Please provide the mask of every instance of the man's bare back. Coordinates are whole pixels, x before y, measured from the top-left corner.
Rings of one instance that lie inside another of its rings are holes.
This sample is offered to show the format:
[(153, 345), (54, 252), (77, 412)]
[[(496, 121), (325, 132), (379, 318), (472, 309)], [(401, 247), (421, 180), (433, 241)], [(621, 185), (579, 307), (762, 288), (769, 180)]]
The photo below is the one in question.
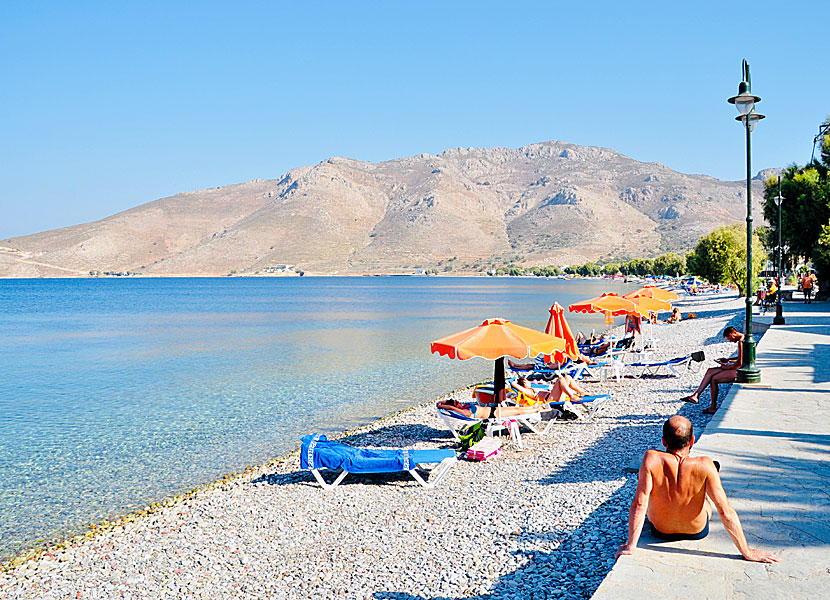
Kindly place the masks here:
[(666, 451), (649, 450), (644, 457), (639, 472), (638, 483), (629, 513), (629, 528), (628, 541), (617, 550), (616, 557), (634, 553), (647, 515), (657, 536), (667, 538), (673, 535), (683, 539), (700, 539), (708, 533), (708, 522), (711, 510), (706, 499), (707, 495), (716, 508), (724, 527), (742, 556), (747, 560), (761, 562), (777, 562), (779, 557), (767, 551), (750, 548), (747, 543), (737, 514), (728, 502), (718, 471), (710, 457), (689, 457), (694, 441), (692, 423), (686, 418), (676, 414), (665, 422), (663, 429), (663, 441)]
[(711, 512), (706, 499), (707, 478), (718, 475), (712, 459), (705, 457), (686, 457), (667, 451), (648, 450), (641, 466), (647, 470), (651, 479), (652, 490), (648, 508), (648, 519), (659, 531), (668, 534), (678, 533), (687, 534), (696, 534), (702, 531), (708, 522)]

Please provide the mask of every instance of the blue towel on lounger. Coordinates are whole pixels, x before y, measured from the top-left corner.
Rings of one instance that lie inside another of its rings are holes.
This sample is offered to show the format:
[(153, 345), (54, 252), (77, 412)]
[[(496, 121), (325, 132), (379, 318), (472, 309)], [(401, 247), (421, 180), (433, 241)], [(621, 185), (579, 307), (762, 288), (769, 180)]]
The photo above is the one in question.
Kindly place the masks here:
[(302, 435), (301, 458), (301, 468), (306, 470), (311, 469), (340, 469), (353, 473), (387, 473), (413, 470), (418, 463), (426, 464), (439, 463), (446, 458), (455, 456), (455, 451), (448, 449), (421, 450), (407, 449), (379, 449), (357, 448), (328, 440), (324, 434)]

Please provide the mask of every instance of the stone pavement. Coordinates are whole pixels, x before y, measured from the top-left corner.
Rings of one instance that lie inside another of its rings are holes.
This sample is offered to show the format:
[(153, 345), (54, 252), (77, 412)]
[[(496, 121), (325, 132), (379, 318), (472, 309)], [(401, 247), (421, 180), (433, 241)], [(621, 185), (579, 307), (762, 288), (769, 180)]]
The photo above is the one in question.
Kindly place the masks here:
[[(663, 542), (643, 532), (636, 554), (621, 557), (594, 595), (594, 600), (707, 599), (830, 598), (830, 390), (830, 304), (816, 301), (809, 305), (791, 301), (784, 305), (785, 326), (772, 326), (759, 341), (756, 361), (762, 372), (762, 387), (734, 385), (691, 453), (708, 455), (721, 462), (721, 477), (730, 502), (739, 515), (750, 546), (776, 552), (782, 559), (780, 563), (767, 565), (743, 560), (714, 512), (709, 536), (701, 541)], [(758, 319), (771, 323), (771, 313)]]

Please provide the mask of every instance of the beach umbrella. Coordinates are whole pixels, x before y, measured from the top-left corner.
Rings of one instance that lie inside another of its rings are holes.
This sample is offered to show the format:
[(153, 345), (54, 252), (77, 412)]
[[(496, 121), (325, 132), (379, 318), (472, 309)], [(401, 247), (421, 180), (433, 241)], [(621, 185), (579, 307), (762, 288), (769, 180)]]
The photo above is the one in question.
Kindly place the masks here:
[(672, 309), (672, 305), (667, 301), (657, 299), (652, 297), (641, 296), (637, 296), (629, 298), (638, 308), (643, 315), (643, 311), (648, 312), (670, 311)]
[(646, 297), (666, 301), (671, 301), (678, 300), (678, 296), (676, 293), (654, 286), (645, 286), (635, 291), (624, 295), (623, 297), (629, 299), (635, 297)]
[(648, 313), (641, 313), (635, 303), (628, 299), (621, 297), (615, 293), (604, 293), (602, 296), (569, 305), (569, 311), (580, 313), (604, 313), (608, 316), (613, 316), (633, 314), (640, 314), (643, 316)]
[(564, 308), (555, 302), (549, 310), (550, 316), (545, 329), (545, 333), (561, 338), (565, 341), (565, 347), (564, 352), (556, 352), (551, 355), (544, 355), (545, 362), (554, 362), (563, 363), (567, 357), (577, 361), (580, 355), (576, 340), (568, 323), (564, 315)]
[(503, 402), (505, 397), (504, 358), (508, 356), (520, 359), (537, 356), (541, 354), (551, 354), (565, 349), (565, 340), (561, 338), (517, 325), (506, 319), (496, 318), (486, 320), (480, 325), (437, 340), (431, 343), (431, 352), (462, 360), (478, 357), (495, 360), (494, 383), (494, 395), (497, 404)]

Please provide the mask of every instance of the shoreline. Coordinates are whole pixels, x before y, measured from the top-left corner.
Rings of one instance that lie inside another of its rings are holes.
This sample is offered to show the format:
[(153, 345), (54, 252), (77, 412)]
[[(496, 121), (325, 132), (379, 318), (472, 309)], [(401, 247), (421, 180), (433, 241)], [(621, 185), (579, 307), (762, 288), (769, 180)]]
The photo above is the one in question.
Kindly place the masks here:
[[(621, 383), (586, 384), (590, 393), (611, 391), (613, 404), (594, 420), (557, 423), (547, 439), (527, 433), (524, 453), (509, 449), (488, 463), (459, 462), (435, 490), (421, 490), (409, 477), (351, 476), (333, 492), (324, 492), (298, 464), (298, 448), (263, 464), (252, 466), (115, 520), (90, 526), (90, 531), (27, 551), (2, 564), (0, 593), (20, 591), (22, 597), (62, 596), (67, 590), (120, 586), (133, 598), (167, 597), (163, 581), (143, 573), (134, 584), (132, 573), (149, 569), (145, 554), (164, 555), (165, 581), (178, 582), (177, 591), (204, 590), (207, 595), (239, 594), (239, 588), (266, 590), (275, 598), (313, 597), (317, 594), (364, 598), (356, 592), (369, 586), (378, 598), (411, 597), (381, 595), (406, 591), (413, 595), (491, 593), (493, 598), (543, 583), (537, 574), (543, 572), (546, 589), (561, 589), (563, 594), (588, 597), (610, 567), (607, 562), (617, 546), (607, 541), (619, 535), (630, 498), (631, 478), (623, 469), (633, 457), (660, 440), (653, 435), (665, 414), (688, 413), (699, 432), (709, 419), (677, 399), (701, 377), (702, 372), (677, 379), (626, 380)], [(331, 437), (358, 446), (449, 447), (453, 441), (433, 411), (437, 399), (459, 396), (466, 400), (471, 385)], [(656, 331), (668, 352), (706, 344), (708, 360), (732, 345), (713, 339), (725, 325), (741, 318), (741, 300), (733, 298), (687, 298), (678, 303), (685, 314), (691, 310), (705, 317)], [(418, 577), (407, 577), (394, 568), (414, 552)], [(210, 576), (210, 558), (227, 549), (229, 554), (218, 560), (220, 577)], [(118, 568), (99, 568), (106, 556), (117, 556)], [(309, 565), (312, 555), (323, 565), (323, 574)], [(705, 318), (714, 301), (721, 305)], [(233, 561), (240, 553), (250, 558)]]
[[(243, 478), (255, 471), (263, 471), (269, 468), (283, 465), (290, 460), (299, 460), (300, 446), (266, 462), (248, 466), (239, 471), (229, 473), (214, 480), (182, 493), (167, 497), (159, 501), (149, 503), (145, 508), (129, 512), (111, 520), (103, 520), (85, 524), (80, 527), (86, 532), (62, 537), (58, 536), (49, 540), (32, 542), (33, 547), (23, 549), (10, 558), (0, 561), (0, 573), (9, 571), (32, 560), (36, 561), (48, 553), (61, 550), (116, 528), (143, 518), (149, 517), (165, 508), (173, 508), (179, 503), (184, 502), (199, 494), (233, 483), (236, 479)], [(333, 441), (363, 434), (388, 421), (418, 409), (434, 405), (438, 401), (463, 396), (475, 386), (486, 382), (476, 382), (466, 386), (413, 406), (401, 409), (389, 415), (381, 417), (358, 427), (327, 435), (328, 439)]]

